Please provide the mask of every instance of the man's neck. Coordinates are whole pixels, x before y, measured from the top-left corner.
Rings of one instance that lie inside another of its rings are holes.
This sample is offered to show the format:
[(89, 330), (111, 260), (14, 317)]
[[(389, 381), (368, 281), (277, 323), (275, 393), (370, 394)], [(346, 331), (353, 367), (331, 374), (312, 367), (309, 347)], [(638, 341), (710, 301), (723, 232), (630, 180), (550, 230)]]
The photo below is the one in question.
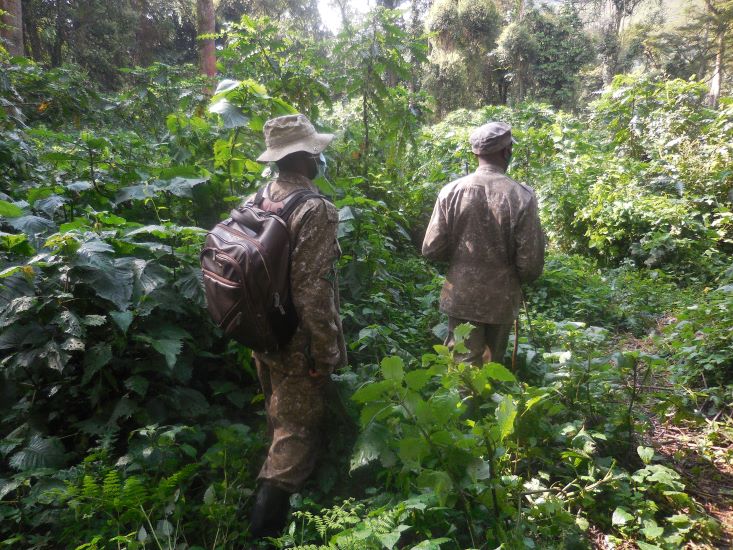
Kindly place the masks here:
[(278, 176), (279, 178), (298, 181), (302, 181), (304, 180), (310, 183), (313, 182), (307, 176), (299, 171), (287, 170), (280, 170)]
[(481, 168), (483, 167), (503, 173), (505, 173), (507, 168), (505, 163), (499, 160), (489, 159), (478, 157), (478, 167)]

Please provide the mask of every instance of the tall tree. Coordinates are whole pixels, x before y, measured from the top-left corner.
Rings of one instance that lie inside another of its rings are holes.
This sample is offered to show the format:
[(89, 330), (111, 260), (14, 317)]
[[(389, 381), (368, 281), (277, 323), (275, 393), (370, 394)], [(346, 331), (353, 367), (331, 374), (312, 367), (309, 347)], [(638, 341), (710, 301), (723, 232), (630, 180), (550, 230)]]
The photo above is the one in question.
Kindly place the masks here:
[(426, 86), (438, 101), (438, 115), (462, 106), (472, 108), (482, 105), (500, 102), (503, 96), (500, 88), (501, 78), (497, 78), (496, 69), (489, 54), (496, 46), (496, 41), (501, 31), (502, 17), (493, 0), (438, 0), (430, 7), (427, 19), (428, 30), (433, 34), (430, 44), (430, 63), (425, 79)]
[(624, 25), (638, 12), (640, 7), (649, 0), (580, 0), (574, 5), (584, 9), (589, 20), (594, 21), (600, 35), (598, 50), (601, 66), (602, 79), (605, 86), (609, 86), (614, 76), (620, 72), (620, 59), (622, 51), (622, 36), (624, 32)]
[(0, 0), (0, 10), (5, 12), (0, 22), (0, 36), (3, 40), (9, 53), (14, 56), (21, 56), (25, 55), (24, 47), (22, 5), (21, 0)]
[[(274, 20), (291, 25), (310, 38), (321, 38), (321, 21), (317, 0), (218, 0), (217, 5), (217, 14), (221, 20), (230, 21), (237, 21), (244, 15), (252, 17), (266, 16)], [(348, 0), (342, 0), (338, 3), (348, 4)]]
[(708, 13), (714, 33), (715, 39), (715, 58), (712, 76), (710, 83), (710, 91), (708, 95), (708, 103), (712, 106), (716, 106), (720, 97), (722, 85), (724, 77), (724, 68), (726, 49), (726, 43), (730, 37), (730, 32), (733, 27), (733, 0), (705, 0)]
[[(197, 0), (197, 9), (198, 31), (198, 35), (210, 35), (216, 33), (215, 22), (215, 13), (213, 0)], [(213, 38), (199, 38), (199, 42), (200, 60), (202, 73), (213, 78), (216, 74), (216, 61), (215, 42)]]

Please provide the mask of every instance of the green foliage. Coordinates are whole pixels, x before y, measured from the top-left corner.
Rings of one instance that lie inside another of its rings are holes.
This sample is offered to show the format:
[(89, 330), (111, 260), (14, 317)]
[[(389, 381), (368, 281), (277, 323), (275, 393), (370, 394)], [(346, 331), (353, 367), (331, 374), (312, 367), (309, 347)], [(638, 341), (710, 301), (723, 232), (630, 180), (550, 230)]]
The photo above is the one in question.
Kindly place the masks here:
[[(0, 538), (5, 545), (39, 548), (243, 547), (252, 544), (244, 520), (267, 437), (249, 351), (222, 339), (204, 309), (197, 259), (204, 232), (261, 182), (264, 168), (253, 160), (263, 147), (261, 131), (266, 118), (298, 109), (339, 133), (330, 151), (331, 181), (318, 181), (340, 209), (340, 290), (351, 365), (337, 376), (338, 389), (352, 399), (336, 416), (355, 415), (359, 426), (353, 453), (344, 428), (332, 437), (339, 445), (314, 482), (293, 498), (293, 519), (278, 545), (302, 548), (581, 548), (589, 545), (591, 526), (617, 542), (633, 541), (642, 548), (678, 548), (691, 541), (709, 541), (715, 529), (665, 460), (639, 441), (653, 411), (697, 414), (686, 406), (717, 414), (730, 400), (731, 273), (719, 267), (731, 248), (730, 180), (730, 102), (716, 112), (702, 105), (703, 88), (693, 82), (622, 78), (584, 114), (570, 115), (541, 104), (454, 111), (436, 124), (424, 125), (431, 97), (417, 92), (414, 62), (424, 60), (425, 41), (406, 32), (398, 13), (378, 8), (327, 45), (267, 19), (246, 18), (224, 29), (220, 68), (225, 76), (214, 91), (189, 67), (160, 64), (124, 71), (131, 86), (112, 96), (93, 91), (84, 72), (72, 66), (46, 70), (30, 62), (14, 61), (0, 76), (0, 207)], [(526, 290), (514, 364), (472, 367), (454, 361), (471, 327), (458, 327), (454, 351), (434, 343), (445, 327), (436, 306), (442, 278), (416, 254), (438, 187), (475, 167), (466, 139), (472, 128), (489, 120), (511, 121), (518, 139), (510, 174), (536, 187), (551, 245), (544, 276)], [(532, 93), (558, 104), (572, 100), (576, 84), (563, 68), (581, 64), (582, 39), (554, 64), (556, 49), (577, 22), (570, 14), (530, 12), (520, 30), (535, 43)], [(498, 36), (498, 10), (492, 2), (435, 3), (436, 40), (489, 52)], [(663, 317), (669, 325), (656, 342), (632, 340), (658, 325)], [(463, 77), (494, 66), (445, 64)], [(670, 372), (677, 386), (654, 389)], [(502, 95), (500, 70), (489, 93)]]
[(225, 34), (227, 41), (227, 47), (220, 56), (220, 60), (228, 74), (243, 75), (265, 86), (274, 97), (287, 97), (298, 111), (314, 119), (318, 118), (320, 101), (329, 106), (331, 99), (325, 78), (327, 67), (322, 46), (300, 33), (283, 31), (282, 23), (265, 18), (254, 19), (245, 15), (240, 22), (228, 25)]
[[(550, 241), (563, 250), (593, 256), (606, 265), (618, 265), (630, 258), (635, 265), (709, 279), (717, 273), (724, 253), (730, 249), (730, 209), (723, 201), (729, 190), (729, 170), (712, 158), (713, 170), (706, 168), (706, 184), (687, 189), (678, 176), (678, 166), (660, 158), (636, 158), (624, 136), (630, 135), (630, 125), (648, 140), (645, 128), (629, 109), (642, 112), (658, 101), (632, 95), (624, 99), (609, 92), (594, 107), (593, 117), (601, 127), (592, 129), (580, 119), (539, 105), (528, 105), (512, 110), (500, 107), (488, 107), (475, 111), (456, 111), (439, 123), (427, 129), (417, 151), (419, 162), (414, 184), (406, 190), (412, 193), (411, 201), (426, 225), (436, 187), (473, 169), (474, 162), (466, 141), (471, 129), (489, 120), (503, 120), (511, 123), (519, 143), (515, 146), (510, 175), (534, 187), (543, 205), (542, 218)], [(701, 126), (702, 135), (716, 142), (721, 155), (727, 158), (729, 153), (722, 141), (721, 128), (726, 128), (727, 113), (719, 112), (720, 117)], [(702, 152), (673, 156), (674, 163), (700, 163)], [(654, 111), (648, 122), (655, 128), (664, 127), (661, 113)], [(678, 117), (670, 104), (670, 119)]]
[(429, 64), (425, 77), (425, 85), (437, 101), (439, 113), (443, 114), (458, 107), (476, 107), (483, 104), (505, 102), (506, 94), (501, 81), (496, 79), (496, 66), (488, 60), (488, 54), (494, 48), (501, 29), (499, 11), (492, 0), (469, 1), (442, 0), (432, 4), (428, 16), (427, 28), (434, 36)]
[(185, 3), (173, 3), (161, 0), (153, 0), (142, 3), (123, 1), (112, 4), (97, 0), (82, 0), (60, 3), (49, 0), (31, 0), (24, 3), (23, 10), (27, 55), (37, 62), (57, 67), (65, 63), (74, 63), (84, 68), (96, 82), (109, 89), (119, 87), (125, 80), (117, 68), (139, 64), (149, 65), (152, 61), (182, 62), (194, 60), (196, 30), (192, 6)]
[(730, 327), (733, 320), (733, 269), (729, 268), (722, 274), (714, 288), (706, 288), (694, 303), (681, 311), (677, 318), (671, 323), (666, 332), (666, 343), (671, 349), (675, 375), (680, 382), (697, 386), (719, 386), (722, 394), (713, 398), (713, 408), (717, 408), (727, 401), (730, 387), (722, 388), (733, 380), (733, 342)]
[(347, 172), (369, 178), (371, 166), (385, 165), (387, 177), (402, 175), (404, 156), (421, 120), (421, 110), (425, 101), (425, 97), (408, 90), (407, 83), (416, 78), (412, 71), (415, 64), (425, 61), (426, 46), (421, 38), (412, 38), (400, 25), (399, 11), (377, 8), (367, 14), (363, 22), (357, 26), (343, 29), (333, 45), (332, 55), (333, 63), (329, 77), (333, 91), (351, 104), (342, 112), (335, 110), (331, 123), (348, 137), (346, 153), (341, 159)]
[(645, 162), (665, 175), (656, 183), (658, 190), (683, 196), (711, 196), (718, 200), (725, 199), (732, 183), (729, 168), (731, 133), (730, 121), (731, 111), (727, 106), (716, 112), (705, 105), (706, 88), (696, 81), (673, 80), (660, 82), (638, 76), (620, 76), (615, 80), (611, 91), (594, 105), (595, 118), (609, 130), (612, 143), (634, 159)]

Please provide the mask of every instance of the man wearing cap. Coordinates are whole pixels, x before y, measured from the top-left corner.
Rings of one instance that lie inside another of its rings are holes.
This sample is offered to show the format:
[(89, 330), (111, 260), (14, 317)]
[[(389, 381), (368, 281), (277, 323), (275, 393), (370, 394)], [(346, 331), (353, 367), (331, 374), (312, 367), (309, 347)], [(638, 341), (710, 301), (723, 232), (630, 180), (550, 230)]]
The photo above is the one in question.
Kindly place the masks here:
[[(269, 431), (272, 439), (267, 456), (258, 477), (260, 483), (251, 517), (250, 532), (256, 538), (279, 535), (286, 522), (290, 494), (300, 489), (315, 467), (321, 444), (321, 426), (325, 413), (325, 391), (332, 372), (346, 363), (346, 351), (339, 311), (339, 298), (335, 272), (335, 263), (341, 254), (337, 240), (338, 212), (331, 202), (322, 197), (309, 199), (296, 207), (287, 222), (291, 240), (291, 263), (290, 280), (292, 298), (300, 323), (292, 339), (285, 348), (276, 352), (254, 354), (259, 378), (263, 389)], [(267, 149), (257, 160), (261, 162), (276, 162), (279, 174), (267, 187), (264, 197), (273, 202), (281, 201), (294, 192), (304, 188), (317, 192), (313, 181), (319, 173), (318, 158), (334, 137), (330, 134), (319, 134), (304, 115), (283, 116), (267, 121), (264, 132)]]
[(503, 362), (512, 323), (517, 316), (521, 299), (521, 284), (535, 279), (541, 274), (544, 262), (544, 238), (538, 215), (537, 201), (532, 188), (515, 181), (506, 175), (514, 142), (509, 124), (500, 122), (491, 122), (476, 129), (469, 137), (472, 150), (478, 159), (478, 168), (474, 173), (452, 182), (441, 189), (422, 246), (422, 253), (427, 259), (450, 262), (440, 300), (440, 310), (448, 315), (449, 327), (448, 346), (454, 343), (453, 333), (456, 326), (468, 322), (475, 327), (465, 342), (469, 353), (458, 356), (461, 360), (478, 366), (486, 361)]

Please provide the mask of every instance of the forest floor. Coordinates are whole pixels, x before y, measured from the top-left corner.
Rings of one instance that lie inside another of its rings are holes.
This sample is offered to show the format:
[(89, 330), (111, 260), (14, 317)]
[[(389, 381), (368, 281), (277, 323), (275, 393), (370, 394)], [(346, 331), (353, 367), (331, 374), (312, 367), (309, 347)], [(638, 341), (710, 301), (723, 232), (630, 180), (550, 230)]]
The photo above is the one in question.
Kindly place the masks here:
[[(733, 549), (733, 409), (721, 411), (711, 418), (699, 417), (695, 420), (674, 421), (670, 418), (662, 418), (651, 410), (650, 403), (643, 409), (649, 420), (649, 428), (642, 438), (644, 443), (654, 448), (656, 453), (664, 458), (665, 464), (678, 472), (686, 486), (686, 492), (702, 505), (706, 513), (720, 522), (721, 531), (714, 547), (695, 545), (687, 546), (696, 549)], [(653, 336), (642, 338), (624, 338), (624, 347), (630, 350), (635, 349), (653, 353), (657, 351)], [(644, 392), (664, 391), (679, 392), (681, 388), (671, 385), (668, 378), (657, 375), (650, 385), (639, 388)], [(662, 327), (674, 319), (665, 315), (660, 321), (656, 332), (661, 332)], [(706, 403), (699, 407), (704, 410)]]
[(687, 492), (703, 505), (707, 513), (719, 521), (722, 531), (718, 541), (718, 548), (733, 548), (733, 420), (729, 415), (722, 419), (707, 420), (704, 424), (689, 422), (678, 424), (652, 419), (652, 428), (649, 435), (651, 442), (657, 453), (665, 457), (668, 462), (682, 477), (686, 485)]
[[(647, 428), (640, 436), (642, 445), (653, 447), (657, 456), (663, 458), (663, 463), (678, 472), (686, 486), (686, 492), (696, 500), (708, 515), (720, 523), (720, 532), (713, 546), (690, 543), (685, 549), (699, 550), (733, 549), (733, 415), (733, 410), (722, 411), (712, 418), (699, 417), (695, 421), (689, 420), (681, 421), (661, 416), (654, 411), (654, 397), (644, 402), (639, 412), (647, 419)], [(622, 334), (613, 339), (613, 348), (652, 354), (660, 352), (654, 335), (661, 333), (664, 327), (674, 321), (673, 317), (664, 314), (659, 320), (655, 329), (651, 334), (640, 338), (630, 334)], [(644, 384), (637, 387), (640, 394), (667, 393), (679, 393), (683, 388), (671, 384), (665, 373), (658, 372)], [(639, 547), (631, 541), (625, 541), (619, 545), (610, 545), (602, 530), (592, 525), (589, 534), (594, 550), (634, 550)], [(627, 382), (630, 389), (633, 382), (630, 378)]]

